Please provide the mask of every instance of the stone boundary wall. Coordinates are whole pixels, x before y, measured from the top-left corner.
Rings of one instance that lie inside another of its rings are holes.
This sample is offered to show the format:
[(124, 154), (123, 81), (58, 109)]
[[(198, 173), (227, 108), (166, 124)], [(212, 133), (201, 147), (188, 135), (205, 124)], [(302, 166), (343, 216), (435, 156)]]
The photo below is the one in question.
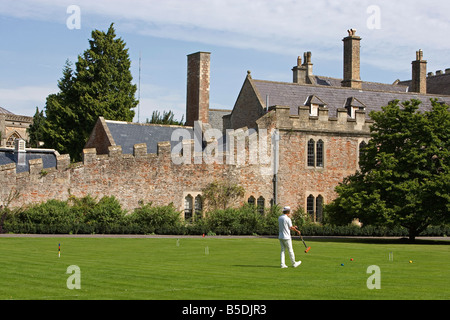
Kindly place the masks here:
[[(131, 210), (139, 206), (139, 202), (151, 202), (155, 205), (166, 205), (172, 203), (180, 210), (184, 210), (184, 198), (188, 195), (196, 195), (212, 181), (225, 181), (241, 185), (246, 191), (243, 202), (252, 196), (256, 199), (263, 197), (267, 208), (274, 199), (274, 177), (268, 163), (261, 164), (249, 148), (249, 140), (255, 141), (253, 133), (257, 132), (256, 137), (261, 137), (262, 129), (266, 129), (268, 159), (272, 159), (273, 153), (271, 131), (277, 127), (279, 131), (279, 153), (276, 192), (278, 204), (306, 208), (306, 197), (311, 194), (315, 196), (322, 195), (327, 204), (335, 197), (334, 188), (345, 177), (358, 169), (358, 147), (361, 142), (370, 140), (370, 126), (372, 122), (366, 119), (363, 111), (357, 111), (355, 119), (348, 118), (346, 109), (338, 110), (337, 117), (329, 117), (327, 108), (319, 108), (318, 116), (310, 116), (308, 107), (299, 107), (299, 115), (289, 115), (289, 107), (275, 106), (257, 121), (257, 130), (242, 128), (234, 131), (230, 138), (245, 139), (244, 149), (246, 158), (244, 162), (237, 162), (240, 143), (234, 143), (234, 152), (231, 157), (229, 151), (224, 151), (217, 157), (223, 161), (207, 163), (201, 158), (205, 153), (196, 151), (192, 140), (183, 141), (183, 148), (191, 148), (190, 161), (179, 164), (174, 163), (171, 152), (171, 142), (158, 142), (157, 154), (148, 154), (146, 143), (134, 144), (133, 154), (123, 154), (121, 146), (109, 146), (107, 154), (97, 154), (95, 148), (83, 149), (83, 162), (71, 163), (69, 155), (57, 155), (56, 167), (43, 169), (42, 159), (29, 160), (29, 172), (16, 173), (16, 164), (0, 165), (0, 182), (2, 186), (0, 193), (0, 204), (4, 204), (11, 192), (17, 190), (21, 196), (11, 203), (10, 207), (19, 207), (27, 204), (44, 202), (50, 199), (66, 200), (72, 195), (78, 197), (90, 195), (94, 197), (115, 196), (125, 209)], [(307, 144), (309, 139), (322, 140), (324, 147), (324, 167), (312, 168), (307, 166)], [(215, 145), (218, 140), (207, 140), (205, 150), (216, 152)]]
[[(100, 198), (104, 196), (115, 196), (120, 202), (124, 209), (131, 210), (139, 206), (139, 202), (151, 202), (155, 205), (167, 205), (172, 203), (181, 210), (184, 208), (184, 197), (189, 194), (197, 194), (210, 183), (216, 181), (226, 181), (242, 185), (248, 194), (257, 197), (262, 196), (270, 201), (272, 192), (270, 182), (272, 178), (261, 175), (260, 168), (256, 165), (236, 164), (227, 164), (225, 160), (221, 163), (212, 163), (208, 164), (195, 158), (203, 155), (194, 152), (193, 141), (183, 142), (183, 148), (191, 142), (192, 154), (190, 163), (174, 164), (171, 155), (171, 145), (169, 141), (158, 143), (157, 154), (148, 154), (146, 143), (135, 144), (133, 154), (123, 154), (120, 146), (108, 146), (108, 154), (97, 154), (95, 148), (83, 149), (83, 162), (71, 163), (69, 155), (57, 155), (57, 163), (55, 168), (43, 168), (42, 159), (29, 160), (29, 172), (16, 173), (16, 167), (15, 163), (0, 166), (0, 182), (2, 186), (0, 194), (0, 204), (4, 204), (10, 193), (16, 190), (21, 196), (11, 203), (9, 207), (19, 207), (27, 204), (44, 202), (50, 199), (66, 200), (72, 195), (78, 197), (89, 195)], [(226, 158), (225, 152), (222, 158)]]

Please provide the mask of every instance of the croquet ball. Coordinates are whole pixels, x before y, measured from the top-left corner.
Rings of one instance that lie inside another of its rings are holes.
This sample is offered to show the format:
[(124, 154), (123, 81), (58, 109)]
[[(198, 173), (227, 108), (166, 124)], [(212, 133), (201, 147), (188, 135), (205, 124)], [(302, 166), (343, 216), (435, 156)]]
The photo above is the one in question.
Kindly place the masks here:
[(350, 261), (353, 261), (353, 258), (351, 258)]
[(410, 260), (409, 263), (412, 263), (414, 261)]
[(344, 263), (342, 263), (341, 266), (344, 266)]

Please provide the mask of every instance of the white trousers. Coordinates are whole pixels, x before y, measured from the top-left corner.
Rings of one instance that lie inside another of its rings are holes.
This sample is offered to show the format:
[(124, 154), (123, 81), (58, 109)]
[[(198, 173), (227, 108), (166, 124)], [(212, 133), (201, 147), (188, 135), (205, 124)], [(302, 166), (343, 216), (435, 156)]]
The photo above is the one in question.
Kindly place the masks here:
[(281, 260), (281, 266), (284, 266), (285, 264), (285, 252), (287, 248), (289, 256), (292, 266), (296, 262), (295, 259), (295, 255), (293, 250), (292, 243), (291, 239), (279, 239), (281, 247), (281, 252), (280, 256)]

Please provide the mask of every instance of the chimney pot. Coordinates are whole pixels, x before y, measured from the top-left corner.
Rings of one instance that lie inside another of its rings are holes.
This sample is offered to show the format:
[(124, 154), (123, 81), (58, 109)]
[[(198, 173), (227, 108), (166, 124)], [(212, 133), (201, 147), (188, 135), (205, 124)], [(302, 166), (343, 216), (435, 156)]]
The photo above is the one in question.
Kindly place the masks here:
[(19, 138), (14, 140), (14, 152), (26, 152), (25, 147), (25, 140)]
[(423, 60), (423, 52), (420, 48), (419, 51), (416, 51), (416, 60), (419, 61)]
[(293, 70), (293, 83), (304, 84), (310, 84), (314, 83), (314, 79), (312, 78), (313, 74), (313, 65), (311, 62), (311, 58), (312, 54), (308, 51), (303, 54), (304, 61), (302, 65), (302, 60), (300, 56), (298, 56), (297, 61), (297, 66), (293, 67), (292, 72)]
[(15, 139), (14, 142), (14, 159), (16, 163), (16, 165), (20, 166), (24, 166), (26, 161), (26, 157), (25, 140), (21, 139)]

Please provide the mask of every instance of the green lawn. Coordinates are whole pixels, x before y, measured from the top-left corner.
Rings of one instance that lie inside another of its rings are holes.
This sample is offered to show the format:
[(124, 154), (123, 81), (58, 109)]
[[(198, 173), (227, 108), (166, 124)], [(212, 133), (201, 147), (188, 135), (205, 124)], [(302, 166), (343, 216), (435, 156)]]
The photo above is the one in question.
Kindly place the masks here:
[[(298, 268), (279, 269), (279, 243), (277, 239), (259, 238), (226, 239), (222, 238), (90, 238), (62, 237), (58, 238), (0, 238), (0, 299), (126, 299), (251, 300), (361, 299), (450, 299), (450, 244), (428, 242), (420, 244), (404, 244), (397, 241), (377, 241), (372, 243), (353, 240), (306, 240), (313, 249), (306, 255), (301, 241), (294, 240), (294, 249), (297, 256), (304, 263)], [(368, 290), (366, 283), (368, 278), (367, 267), (376, 264), (381, 271), (381, 289)], [(81, 275), (81, 289), (68, 290), (66, 282), (71, 275), (65, 273), (70, 264), (79, 266)], [(58, 259), (58, 243), (61, 243), (61, 257)], [(393, 252), (393, 261), (389, 261), (389, 252)]]

